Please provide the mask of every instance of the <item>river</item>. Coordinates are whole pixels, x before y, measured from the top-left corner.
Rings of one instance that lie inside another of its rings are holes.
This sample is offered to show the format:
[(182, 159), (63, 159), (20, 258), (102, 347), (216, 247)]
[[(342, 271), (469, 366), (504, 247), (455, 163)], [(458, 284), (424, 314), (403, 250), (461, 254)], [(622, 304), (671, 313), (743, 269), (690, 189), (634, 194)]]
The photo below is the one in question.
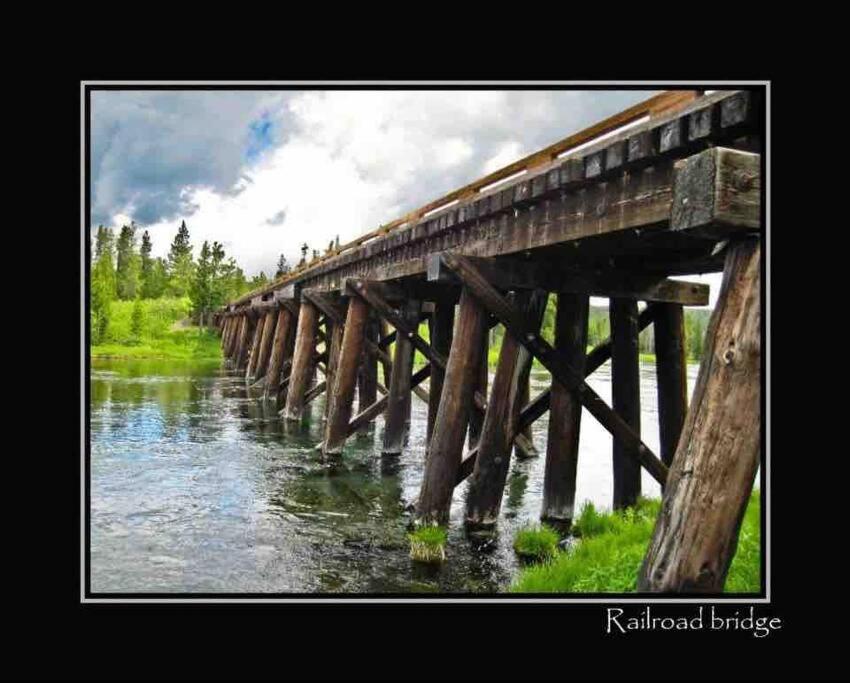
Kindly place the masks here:
[[(247, 394), (244, 379), (214, 363), (193, 364), (150, 360), (93, 360), (91, 371), (91, 437), (90, 558), (91, 588), (94, 593), (361, 593), (380, 594), (502, 592), (520, 568), (511, 546), (516, 529), (539, 518), (547, 425), (545, 416), (534, 424), (534, 441), (542, 455), (522, 462), (513, 457), (496, 534), (466, 534), (462, 522), (466, 483), (455, 491), (445, 564), (436, 569), (410, 561), (406, 536), (410, 515), (406, 508), (417, 496), (421, 480), (427, 406), (414, 396), (408, 446), (399, 458), (381, 458), (382, 418), (369, 432), (350, 439), (340, 462), (324, 463), (312, 447), (321, 440), (323, 396), (311, 404), (313, 419), (301, 429), (288, 428), (278, 419), (273, 406)], [(576, 506), (588, 499), (601, 508), (610, 508), (612, 495), (611, 438), (586, 410), (582, 416)], [(642, 437), (658, 453), (657, 405), (654, 364), (641, 363)], [(610, 364), (606, 363), (588, 382), (610, 405)], [(532, 397), (548, 385), (547, 373), (532, 373)], [(644, 471), (642, 484), (644, 495), (659, 496), (659, 487)], [(694, 387), (698, 365), (688, 366), (689, 391)]]

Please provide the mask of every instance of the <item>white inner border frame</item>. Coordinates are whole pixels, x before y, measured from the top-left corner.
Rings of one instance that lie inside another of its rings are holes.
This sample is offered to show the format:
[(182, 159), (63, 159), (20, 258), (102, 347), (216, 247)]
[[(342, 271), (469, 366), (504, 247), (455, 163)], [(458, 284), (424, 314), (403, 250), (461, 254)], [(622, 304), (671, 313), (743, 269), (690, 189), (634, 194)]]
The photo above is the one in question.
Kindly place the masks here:
[(766, 176), (763, 231), (766, 282), (763, 283), (765, 306), (764, 373), (765, 415), (764, 485), (762, 491), (766, 530), (763, 539), (766, 597), (741, 598), (664, 597), (664, 598), (612, 596), (610, 597), (88, 597), (85, 595), (87, 563), (86, 540), (86, 412), (85, 383), (90, 380), (86, 375), (86, 244), (90, 237), (86, 230), (86, 88), (99, 86), (256, 86), (258, 90), (276, 86), (315, 88), (321, 86), (446, 86), (448, 90), (465, 86), (530, 86), (537, 87), (618, 86), (659, 88), (705, 86), (765, 86), (765, 130), (763, 150), (769, 160), (771, 147), (771, 81), (80, 81), (80, 603), (499, 603), (508, 604), (769, 604), (771, 601), (771, 377), (770, 377), (771, 282), (770, 235), (771, 222), (771, 180), (769, 163), (765, 164)]

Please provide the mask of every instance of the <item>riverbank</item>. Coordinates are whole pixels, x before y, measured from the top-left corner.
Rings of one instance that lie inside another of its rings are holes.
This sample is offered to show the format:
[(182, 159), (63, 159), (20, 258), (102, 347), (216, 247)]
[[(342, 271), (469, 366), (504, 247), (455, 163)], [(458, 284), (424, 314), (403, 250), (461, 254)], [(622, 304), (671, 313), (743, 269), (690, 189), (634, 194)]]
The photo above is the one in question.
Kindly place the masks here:
[(90, 346), (90, 358), (133, 359), (141, 359), (146, 358), (181, 361), (208, 361), (221, 359), (220, 338), (213, 331), (193, 326), (183, 328), (173, 329), (156, 338), (151, 337), (138, 339), (138, 342), (108, 343)]
[[(622, 593), (635, 591), (638, 571), (651, 538), (661, 501), (657, 499), (641, 499), (636, 507), (627, 511), (600, 513), (590, 504), (586, 505), (571, 529), (575, 539), (572, 546), (565, 550), (558, 550), (548, 562), (523, 569), (508, 590), (518, 593)], [(757, 593), (760, 589), (761, 553), (760, 520), (760, 492), (756, 489), (751, 496), (740, 531), (737, 548), (723, 591), (731, 593)]]

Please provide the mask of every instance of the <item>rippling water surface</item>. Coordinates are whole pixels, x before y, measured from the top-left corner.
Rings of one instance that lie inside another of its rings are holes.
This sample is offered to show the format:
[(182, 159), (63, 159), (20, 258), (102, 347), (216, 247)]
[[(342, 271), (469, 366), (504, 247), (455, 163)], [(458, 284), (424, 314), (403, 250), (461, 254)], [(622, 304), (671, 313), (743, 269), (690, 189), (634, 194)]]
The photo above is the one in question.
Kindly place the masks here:
[[(91, 587), (94, 592), (231, 592), (456, 593), (504, 591), (519, 568), (510, 543), (517, 528), (539, 518), (547, 423), (546, 416), (534, 424), (534, 439), (541, 456), (511, 463), (498, 531), (494, 538), (465, 534), (462, 521), (466, 484), (455, 491), (446, 563), (438, 568), (423, 567), (409, 560), (406, 536), (410, 515), (406, 508), (416, 498), (421, 481), (427, 406), (414, 396), (408, 446), (399, 458), (381, 458), (383, 421), (349, 441), (341, 462), (325, 464), (312, 447), (322, 439), (323, 397), (313, 402), (310, 422), (296, 430), (281, 423), (272, 404), (249, 394), (243, 378), (218, 365), (149, 361), (102, 360), (91, 363)], [(585, 410), (582, 418), (576, 506), (589, 499), (600, 507), (610, 507), (612, 494), (611, 438)], [(654, 364), (641, 364), (642, 434), (645, 442), (658, 453), (657, 409)], [(590, 377), (589, 384), (610, 404), (610, 364), (606, 364)], [(532, 396), (549, 386), (547, 373), (532, 374)], [(658, 485), (644, 471), (643, 490), (646, 495), (659, 495)], [(689, 389), (693, 388), (698, 366), (688, 368)]]

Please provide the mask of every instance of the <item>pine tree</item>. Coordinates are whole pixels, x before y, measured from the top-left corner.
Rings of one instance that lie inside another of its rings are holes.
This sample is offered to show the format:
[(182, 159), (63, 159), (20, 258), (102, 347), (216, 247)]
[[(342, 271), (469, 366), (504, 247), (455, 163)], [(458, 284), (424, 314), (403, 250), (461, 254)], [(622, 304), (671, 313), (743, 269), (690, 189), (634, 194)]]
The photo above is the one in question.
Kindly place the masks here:
[(154, 266), (155, 262), (151, 255), (152, 249), (152, 244), (149, 233), (146, 229), (142, 236), (142, 240), (140, 250), (141, 274), (141, 296), (144, 298), (154, 298), (157, 296), (154, 291)]
[(144, 323), (144, 311), (141, 297), (137, 297), (134, 302), (131, 317), (131, 333), (134, 342), (138, 343), (141, 339)]
[(117, 244), (116, 274), (117, 280), (117, 294), (119, 299), (126, 300), (131, 300), (135, 298), (139, 290), (140, 280), (140, 263), (139, 256), (135, 249), (136, 245), (135, 234), (136, 227), (134, 223), (122, 227)]
[(91, 272), (91, 337), (94, 344), (102, 343), (105, 339), (109, 324), (111, 305), (116, 293), (116, 282), (114, 262), (113, 244), (114, 239), (110, 228), (98, 227), (96, 250), (97, 256)]
[(209, 243), (204, 241), (188, 292), (193, 305), (193, 309), (199, 320), (199, 325), (203, 328), (206, 316), (211, 307), (211, 290), (213, 278), (213, 270)]
[(184, 220), (179, 229), (172, 243), (168, 257), (168, 291), (175, 296), (185, 296), (189, 291), (192, 282), (194, 265), (192, 258), (192, 247), (189, 240), (189, 233)]
[(285, 275), (290, 272), (290, 267), (284, 255), (281, 252), (279, 259), (275, 276), (275, 280)]

